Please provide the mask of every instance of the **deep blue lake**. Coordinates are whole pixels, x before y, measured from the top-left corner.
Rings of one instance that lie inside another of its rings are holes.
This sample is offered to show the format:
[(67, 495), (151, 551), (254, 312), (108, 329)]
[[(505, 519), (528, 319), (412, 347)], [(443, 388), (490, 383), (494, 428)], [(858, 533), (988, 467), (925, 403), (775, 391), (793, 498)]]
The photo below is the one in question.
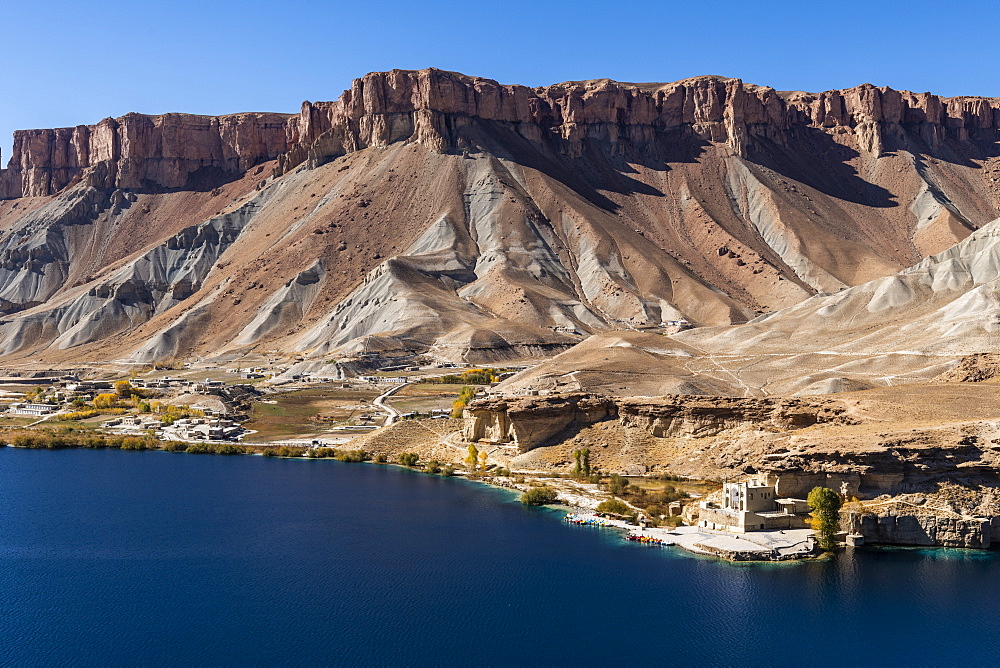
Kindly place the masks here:
[(626, 544), (611, 532), (559, 523), (561, 512), (523, 508), (512, 494), (459, 479), (444, 479), (389, 467), (334, 462), (105, 450), (34, 451), (0, 448), (0, 665), (51, 665), (496, 664), (855, 665), (942, 665), (995, 663), (1000, 655), (1000, 565), (997, 553), (906, 549), (857, 551), (822, 563), (736, 566), (663, 548)]

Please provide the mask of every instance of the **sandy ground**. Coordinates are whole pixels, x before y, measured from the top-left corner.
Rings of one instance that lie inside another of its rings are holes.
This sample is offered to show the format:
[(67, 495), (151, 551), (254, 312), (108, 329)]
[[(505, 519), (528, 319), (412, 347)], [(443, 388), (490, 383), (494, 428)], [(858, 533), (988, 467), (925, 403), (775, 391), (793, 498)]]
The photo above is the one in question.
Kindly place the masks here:
[(713, 556), (720, 556), (719, 552), (749, 554), (761, 560), (769, 560), (805, 557), (812, 554), (811, 529), (789, 529), (778, 531), (765, 531), (736, 534), (690, 526), (666, 528), (643, 528), (628, 524), (623, 521), (600, 517), (593, 514), (570, 514), (567, 519), (593, 523), (598, 526), (624, 530), (631, 536), (643, 536), (659, 540), (663, 545), (680, 547), (691, 552)]

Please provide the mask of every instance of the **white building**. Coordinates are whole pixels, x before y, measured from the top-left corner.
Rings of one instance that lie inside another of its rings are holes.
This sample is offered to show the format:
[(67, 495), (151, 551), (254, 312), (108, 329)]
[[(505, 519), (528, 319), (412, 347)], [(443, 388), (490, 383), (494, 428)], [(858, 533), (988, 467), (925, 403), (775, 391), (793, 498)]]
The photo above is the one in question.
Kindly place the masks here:
[(13, 415), (38, 416), (42, 416), (47, 415), (55, 411), (56, 407), (48, 404), (30, 403), (15, 403), (10, 405), (8, 412)]
[(702, 501), (699, 505), (699, 526), (707, 528), (741, 533), (749, 531), (760, 530), (806, 528), (809, 509), (806, 499), (776, 498), (774, 485), (758, 479), (750, 479), (742, 482), (726, 482), (723, 486), (723, 501), (721, 507), (710, 501)]

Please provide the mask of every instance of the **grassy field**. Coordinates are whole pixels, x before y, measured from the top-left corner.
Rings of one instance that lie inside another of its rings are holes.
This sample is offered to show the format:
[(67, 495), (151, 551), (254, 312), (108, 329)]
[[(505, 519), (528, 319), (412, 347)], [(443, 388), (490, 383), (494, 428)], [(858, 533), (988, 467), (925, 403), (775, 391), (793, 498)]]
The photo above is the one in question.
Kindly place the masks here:
[(265, 399), (276, 403), (258, 402), (254, 404), (252, 420), (243, 426), (258, 432), (249, 436), (248, 440), (265, 442), (295, 438), (308, 438), (327, 431), (337, 421), (349, 420), (353, 422), (362, 413), (380, 413), (375, 409), (359, 409), (360, 404), (367, 403), (379, 395), (378, 390), (311, 388), (286, 393), (269, 395)]
[(101, 423), (117, 416), (107, 415), (103, 415), (91, 418), (84, 420), (63, 420), (51, 419), (41, 423), (38, 427), (56, 429), (66, 427), (70, 427), (76, 430), (85, 430), (100, 427)]
[(671, 480), (665, 481), (646, 478), (628, 478), (629, 483), (645, 489), (649, 492), (655, 492), (663, 490), (665, 486), (669, 485), (678, 490), (687, 492), (694, 496), (701, 496), (717, 490), (722, 486), (719, 483), (710, 481), (688, 480)]
[(434, 409), (443, 409), (450, 410), (461, 389), (462, 385), (456, 384), (417, 383), (406, 387), (390, 397), (387, 402), (403, 413), (414, 411), (421, 413), (427, 413)]
[(29, 416), (25, 417), (21, 416), (14, 416), (0, 415), (0, 427), (13, 427), (24, 426), (38, 420), (38, 417)]

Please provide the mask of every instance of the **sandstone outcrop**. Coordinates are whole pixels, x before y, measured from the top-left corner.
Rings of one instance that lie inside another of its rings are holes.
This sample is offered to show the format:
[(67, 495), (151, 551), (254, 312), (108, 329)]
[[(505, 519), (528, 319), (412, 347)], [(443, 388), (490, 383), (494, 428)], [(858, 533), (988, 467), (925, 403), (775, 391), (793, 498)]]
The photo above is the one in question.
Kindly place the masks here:
[(864, 537), (865, 544), (950, 547), (957, 548), (989, 548), (992, 542), (1000, 540), (1000, 517), (990, 518), (952, 518), (918, 514), (899, 514), (891, 512), (884, 515), (864, 514), (853, 520), (853, 530)]
[(937, 380), (948, 382), (983, 382), (1000, 376), (1000, 354), (994, 353), (980, 353), (966, 356), (953, 368), (937, 377)]
[(506, 400), (476, 400), (464, 410), (464, 433), (467, 440), (495, 443), (514, 443), (523, 452), (542, 445), (554, 437), (575, 426), (583, 426), (615, 417), (617, 410), (615, 403), (609, 399), (587, 395), (567, 395), (553, 397)]
[(214, 117), (175, 113), (155, 116), (131, 113), (118, 119), (108, 118), (93, 126), (17, 131), (14, 136), (13, 153), (6, 170), (0, 170), (0, 198), (35, 197), (53, 195), (80, 178), (89, 169), (105, 163), (108, 168), (95, 185), (123, 189), (166, 189), (212, 187), (221, 177), (238, 175), (261, 162), (272, 159), (289, 150), (297, 138), (293, 116), (284, 114), (245, 113)]
[(746, 158), (755, 136), (782, 143), (795, 128), (856, 134), (861, 145), (876, 155), (909, 130), (931, 146), (937, 146), (950, 135), (957, 139), (995, 141), (1000, 124), (1000, 99), (973, 97), (942, 98), (928, 93), (918, 94), (869, 85), (820, 93), (781, 93), (770, 88), (721, 77), (698, 77), (670, 84), (627, 84), (605, 79), (563, 83), (535, 89), (433, 69), (371, 73), (360, 79), (337, 102), (304, 103), (297, 123), (301, 142), (279, 162), (279, 173), (308, 160), (313, 164), (368, 146), (381, 146), (409, 138), (439, 150), (463, 150), (462, 126), (480, 121), (502, 122), (529, 141), (558, 137), (567, 152), (580, 155), (585, 140), (598, 140), (633, 148), (653, 143), (658, 133), (685, 129), (704, 139), (728, 144)]
[(379, 147), (409, 139), (439, 151), (469, 149), (460, 128), (481, 121), (503, 123), (528, 141), (562, 140), (568, 153), (581, 154), (585, 141), (598, 140), (635, 149), (655, 142), (658, 133), (683, 130), (707, 140), (726, 143), (746, 158), (755, 137), (786, 144), (792, 132), (812, 129), (833, 134), (855, 133), (861, 146), (876, 154), (911, 131), (933, 149), (950, 137), (960, 141), (995, 141), (1000, 124), (1000, 99), (970, 96), (949, 98), (870, 85), (819, 93), (785, 92), (721, 77), (697, 77), (669, 84), (630, 84), (604, 79), (530, 88), (430, 68), (418, 71), (397, 70), (371, 73), (355, 81), (337, 102), (304, 102), (299, 114), (242, 113), (216, 117), (174, 113), (155, 116), (132, 113), (118, 119), (108, 118), (93, 126), (15, 132), (13, 153), (7, 170), (0, 170), (0, 198), (52, 195), (71, 183), (81, 172), (102, 162), (117, 162), (113, 180), (116, 187), (184, 188), (198, 170), (217, 169), (225, 173), (240, 172), (264, 160), (279, 158), (275, 173), (280, 175), (307, 161), (313, 166), (365, 147)]
[(851, 419), (840, 402), (829, 400), (810, 401), (798, 399), (743, 399), (727, 397), (704, 397), (673, 395), (655, 398), (613, 398), (584, 394), (569, 394), (538, 397), (475, 400), (464, 410), (464, 432), (466, 440), (515, 444), (522, 453), (547, 444), (557, 437), (601, 421), (616, 420), (625, 428), (638, 428), (655, 437), (695, 437), (714, 436), (724, 431), (747, 425), (763, 428), (792, 430), (822, 423), (849, 423)]

